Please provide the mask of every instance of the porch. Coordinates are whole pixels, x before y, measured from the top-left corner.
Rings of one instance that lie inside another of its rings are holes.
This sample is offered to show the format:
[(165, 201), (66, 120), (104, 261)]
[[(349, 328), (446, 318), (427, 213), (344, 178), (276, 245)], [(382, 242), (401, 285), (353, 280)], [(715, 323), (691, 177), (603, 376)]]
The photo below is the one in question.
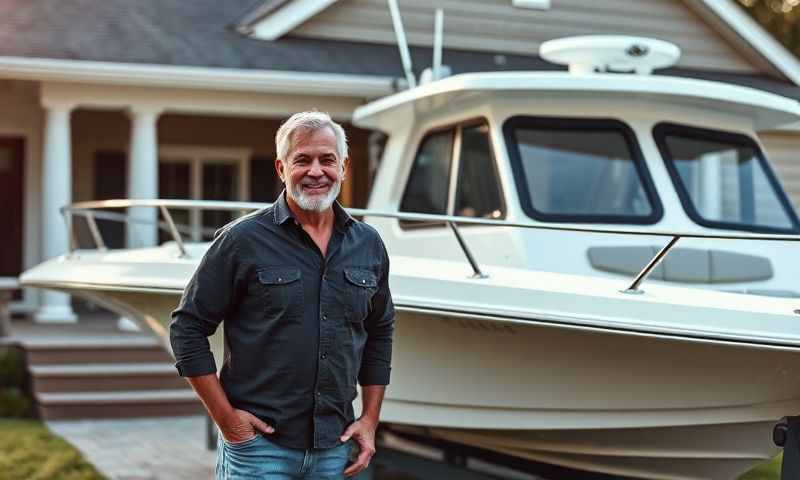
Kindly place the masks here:
[[(11, 278), (46, 259), (66, 253), (70, 241), (90, 246), (90, 232), (76, 223), (77, 238), (70, 240), (58, 208), (75, 201), (121, 198), (174, 198), (271, 202), (282, 188), (274, 169), (274, 136), (282, 120), (295, 111), (310, 109), (325, 111), (344, 124), (350, 139), (351, 170), (339, 200), (349, 206), (365, 206), (369, 184), (371, 132), (347, 124), (353, 109), (365, 99), (340, 94), (254, 92), (105, 85), (7, 80), (0, 85), (0, 101), (9, 107), (0, 113), (0, 184), (8, 186), (0, 199), (13, 215), (0, 216), (0, 227), (9, 237), (0, 261), (0, 277)], [(11, 312), (31, 314), (38, 323), (78, 322), (72, 299), (61, 293), (29, 289), (15, 294)], [(127, 227), (119, 223), (98, 221), (101, 232), (111, 248), (153, 245), (161, 239), (154, 227)], [(219, 226), (231, 218), (173, 211), (176, 220), (191, 229), (196, 240), (202, 228)], [(156, 212), (136, 213), (144, 219)]]

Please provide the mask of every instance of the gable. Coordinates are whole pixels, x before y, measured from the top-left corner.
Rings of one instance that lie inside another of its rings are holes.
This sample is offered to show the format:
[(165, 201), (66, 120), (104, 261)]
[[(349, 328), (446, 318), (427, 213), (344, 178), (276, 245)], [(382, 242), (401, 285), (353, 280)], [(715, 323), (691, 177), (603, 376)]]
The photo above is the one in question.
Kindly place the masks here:
[[(582, 0), (553, 0), (551, 9), (543, 11), (513, 7), (511, 0), (402, 0), (400, 9), (409, 45), (430, 47), (433, 42), (434, 8), (443, 8), (445, 13), (444, 48), (528, 55), (537, 55), (539, 45), (544, 41), (567, 36), (591, 34), (622, 34), (652, 37), (676, 43), (682, 51), (679, 67), (747, 73), (764, 73), (776, 75), (775, 69), (746, 48), (740, 48), (713, 29), (695, 10), (676, 0), (648, 0), (644, 2), (633, 2), (629, 0), (605, 0), (601, 2), (586, 2)], [(389, 11), (385, 0), (340, 0), (291, 30), (290, 35), (299, 37), (388, 44), (396, 43)]]

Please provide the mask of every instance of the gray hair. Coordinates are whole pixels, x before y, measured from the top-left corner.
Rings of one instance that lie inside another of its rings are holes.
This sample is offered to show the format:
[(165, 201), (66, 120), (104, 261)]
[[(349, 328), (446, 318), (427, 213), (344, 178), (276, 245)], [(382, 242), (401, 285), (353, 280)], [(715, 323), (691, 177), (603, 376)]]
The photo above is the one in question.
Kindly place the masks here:
[(346, 135), (343, 127), (331, 119), (328, 113), (315, 111), (307, 111), (294, 114), (281, 125), (275, 136), (277, 158), (285, 160), (293, 145), (294, 136), (296, 132), (311, 132), (319, 130), (323, 128), (330, 127), (335, 134), (337, 145), (337, 152), (340, 160), (344, 160), (348, 155), (348, 148)]

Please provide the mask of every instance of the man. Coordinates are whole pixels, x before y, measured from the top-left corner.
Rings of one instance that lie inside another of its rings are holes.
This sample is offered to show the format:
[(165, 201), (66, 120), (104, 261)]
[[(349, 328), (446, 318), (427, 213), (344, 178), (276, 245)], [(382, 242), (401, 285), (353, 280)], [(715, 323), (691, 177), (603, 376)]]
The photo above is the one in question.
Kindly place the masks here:
[[(290, 117), (277, 131), (275, 168), (286, 187), (273, 206), (241, 218), (220, 230), (184, 292), (180, 305), (173, 313), (170, 336), (179, 375), (186, 376), (221, 432), (217, 466), (217, 479), (331, 479), (352, 476), (366, 468), (375, 451), (374, 440), (384, 390), (389, 381), (394, 312), (388, 284), (389, 262), (383, 243), (374, 229), (351, 218), (336, 201), (349, 164), (345, 131), (324, 112), (301, 112)], [(207, 339), (224, 320), (226, 353), (218, 379)], [(356, 421), (351, 403), (356, 396), (356, 380), (361, 384), (363, 408)], [(346, 466), (353, 439), (360, 451), (352, 465)]]

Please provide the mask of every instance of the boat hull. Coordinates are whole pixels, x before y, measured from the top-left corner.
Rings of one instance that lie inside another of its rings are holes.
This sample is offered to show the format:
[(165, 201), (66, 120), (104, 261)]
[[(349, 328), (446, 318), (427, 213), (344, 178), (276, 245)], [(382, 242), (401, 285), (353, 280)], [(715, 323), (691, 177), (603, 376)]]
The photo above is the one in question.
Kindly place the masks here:
[(398, 316), (392, 381), (382, 415), (384, 421), (401, 424), (426, 425), (429, 435), (532, 460), (585, 470), (652, 479), (732, 479), (778, 452), (772, 441), (771, 429), (780, 417), (800, 412), (800, 353), (789, 349), (763, 349), (753, 345), (573, 328), (535, 322), (506, 322), (496, 319), (407, 311)]
[[(783, 416), (800, 412), (800, 353), (799, 349), (572, 326), (536, 320), (522, 320), (422, 309), (398, 304), (392, 378), (381, 415), (384, 422), (424, 429), (425, 433), (442, 439), (576, 469), (650, 479), (731, 479), (779, 452), (771, 441), (771, 427)], [(71, 292), (134, 318), (168, 345), (169, 312), (178, 304), (178, 293), (75, 289)], [(223, 358), (221, 328), (210, 340), (217, 361)]]

